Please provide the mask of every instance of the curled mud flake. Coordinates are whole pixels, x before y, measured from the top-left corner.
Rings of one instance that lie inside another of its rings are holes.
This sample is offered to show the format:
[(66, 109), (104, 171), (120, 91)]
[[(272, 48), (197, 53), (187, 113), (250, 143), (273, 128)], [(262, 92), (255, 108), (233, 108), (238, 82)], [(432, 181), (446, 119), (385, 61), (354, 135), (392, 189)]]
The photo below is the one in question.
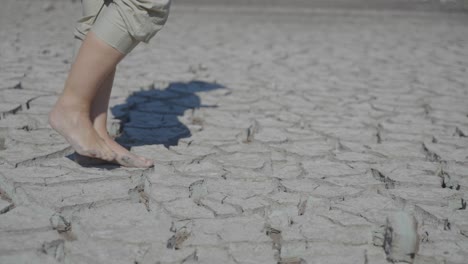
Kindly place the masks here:
[(176, 237), (174, 234), (167, 242), (166, 248), (167, 247), (169, 249), (173, 249), (175, 247)]
[(249, 127), (242, 131), (241, 135), (240, 133), (240, 138), (243, 143), (249, 143), (253, 141), (256, 133), (259, 131), (259, 125), (257, 121), (255, 120), (253, 120), (249, 126)]
[(371, 168), (371, 173), (374, 179), (375, 179), (385, 184), (385, 188), (388, 189), (393, 189), (395, 188), (395, 184), (396, 182), (390, 178), (384, 175), (379, 171)]
[(298, 205), (297, 204), (298, 210), (298, 215), (300, 216), (304, 215), (304, 214), (306, 210), (307, 202), (307, 200), (303, 200), (305, 201), (300, 201)]
[(421, 235), (420, 236), (420, 242), (423, 243), (427, 243), (431, 240), (429, 240), (429, 235), (428, 231), (423, 231)]
[(379, 130), (377, 130), (376, 135), (376, 142), (377, 144), (381, 144), (382, 142), (381, 131)]
[(15, 208), (15, 205), (12, 200), (6, 193), (6, 192), (1, 189), (0, 190), (0, 214), (4, 214)]
[(273, 247), (276, 248), (281, 247), (282, 238), (281, 234), (281, 230), (276, 229), (271, 227), (266, 227), (266, 235), (270, 237), (272, 239), (273, 243)]
[(433, 162), (437, 162), (441, 161), (441, 157), (436, 153), (429, 150), (425, 144), (423, 142), (422, 147), (422, 149), (426, 156), (426, 159), (429, 161)]
[(466, 230), (460, 230), (460, 234), (468, 238), (468, 231)]
[(462, 198), (461, 201), (461, 207), (457, 210), (466, 210), (467, 206), (467, 201)]
[(459, 183), (449, 174), (448, 174), (444, 168), (447, 165), (442, 163), (441, 165), (436, 172), (436, 175), (441, 178), (441, 187), (443, 188), (447, 188), (455, 190), (460, 190), (461, 187)]
[(54, 213), (49, 220), (54, 230), (56, 230), (60, 233), (67, 232), (71, 230), (72, 228), (71, 223), (68, 221), (61, 215), (57, 213)]
[(429, 113), (433, 110), (431, 106), (428, 104), (426, 103), (422, 105), (422, 106), (424, 110), (425, 115), (429, 115)]
[(190, 184), (189, 189), (189, 198), (193, 198), (192, 199), (195, 203), (199, 205), (200, 204), (200, 200), (208, 194), (208, 190), (206, 186), (205, 181), (203, 178), (202, 180), (198, 180)]
[(144, 184), (140, 184), (138, 185), (132, 189), (129, 190), (128, 193), (130, 197), (131, 200), (136, 203), (141, 203), (144, 205), (148, 212), (150, 211), (150, 207), (149, 202), (150, 202), (149, 195), (145, 192), (145, 188)]
[(22, 83), (20, 82), (18, 82), (14, 87), (13, 85), (13, 89), (23, 89)]
[(278, 263), (282, 262), (281, 261), (281, 251), (283, 239), (282, 237), (281, 230), (276, 229), (271, 227), (268, 225), (265, 226), (266, 235), (270, 237), (272, 241), (272, 249), (276, 250), (274, 256)]
[(64, 258), (65, 255), (64, 246), (65, 241), (61, 239), (57, 240), (43, 243), (41, 250), (42, 252), (43, 253), (53, 257), (58, 261), (61, 262)]
[(380, 226), (380, 227), (372, 232), (372, 237), (373, 245), (379, 247), (383, 247), (384, 243), (385, 231), (385, 226)]
[(5, 202), (2, 200), (0, 200), (0, 214), (4, 214), (10, 211), (14, 208), (15, 208), (15, 205), (12, 203)]
[(53, 257), (54, 258), (58, 261), (60, 262), (64, 259), (65, 255), (65, 241), (62, 239), (58, 239), (50, 242), (46, 242), (43, 244), (41, 249), (42, 253), (46, 254)]
[(275, 178), (275, 181), (277, 188), (276, 188), (278, 192), (288, 192), (287, 188), (281, 183), (281, 179), (277, 178)]
[(191, 234), (191, 233), (186, 230), (185, 228), (182, 228), (179, 230), (170, 238), (169, 239), (166, 246), (169, 249), (175, 249), (177, 250), (181, 248), (183, 242), (188, 239)]
[(417, 232), (417, 222), (414, 216), (402, 211), (396, 213), (390, 217), (387, 217), (385, 228), (383, 246), (385, 252), (387, 256), (387, 260), (393, 262), (401, 262), (412, 263), (419, 247), (419, 240)]
[(448, 219), (444, 219), (443, 224), (443, 226), (444, 230), (449, 231), (447, 230), (451, 230), (451, 224)]
[(463, 137), (468, 137), (459, 127), (456, 127), (455, 130), (454, 134), (453, 134), (454, 136)]

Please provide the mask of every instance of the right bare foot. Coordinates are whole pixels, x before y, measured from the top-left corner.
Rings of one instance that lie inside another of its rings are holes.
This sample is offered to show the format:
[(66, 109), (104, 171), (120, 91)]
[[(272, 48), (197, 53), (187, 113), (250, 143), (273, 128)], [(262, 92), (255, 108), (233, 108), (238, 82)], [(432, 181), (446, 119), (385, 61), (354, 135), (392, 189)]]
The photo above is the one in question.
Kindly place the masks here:
[[(154, 162), (144, 157), (136, 155), (137, 154), (132, 153), (122, 146), (115, 142), (110, 136), (106, 135), (100, 137), (104, 139), (104, 140), (108, 146), (110, 146), (112, 150), (116, 153), (116, 158), (111, 162), (125, 167), (140, 168), (149, 168), (154, 166)], [(81, 155), (75, 155), (75, 161), (80, 164), (84, 166), (91, 166), (102, 165), (108, 163), (108, 162), (95, 158), (85, 157)]]
[(123, 166), (127, 167), (144, 168), (148, 168), (154, 165), (153, 161), (141, 156), (139, 156), (131, 152), (119, 144), (112, 138), (107, 133), (103, 134), (99, 133), (98, 129), (98, 134), (103, 138), (107, 145), (116, 153), (116, 157), (115, 162)]
[(63, 136), (77, 153), (83, 156), (94, 158), (96, 158), (107, 161), (113, 161), (117, 155), (96, 132), (93, 127), (88, 114), (64, 105), (60, 101), (60, 99), (49, 114), (49, 123), (53, 129)]

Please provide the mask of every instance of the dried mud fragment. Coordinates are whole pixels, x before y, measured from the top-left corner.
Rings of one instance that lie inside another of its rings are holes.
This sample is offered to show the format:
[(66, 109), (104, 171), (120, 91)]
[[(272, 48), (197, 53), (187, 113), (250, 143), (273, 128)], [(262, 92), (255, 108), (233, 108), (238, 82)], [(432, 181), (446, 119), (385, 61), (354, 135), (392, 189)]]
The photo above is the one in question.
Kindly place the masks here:
[(456, 127), (453, 136), (464, 137), (468, 137), (459, 127)]
[(169, 239), (166, 246), (169, 249), (175, 249), (177, 250), (181, 248), (183, 242), (188, 239), (191, 233), (186, 230), (186, 228), (182, 228), (179, 230), (170, 238)]
[(43, 253), (49, 255), (53, 257), (58, 261), (61, 262), (64, 258), (65, 254), (64, 245), (65, 241), (61, 239), (57, 240), (56, 240), (49, 242), (47, 242), (43, 243), (41, 250)]
[(422, 147), (423, 152), (425, 155), (427, 160), (433, 162), (437, 162), (441, 161), (441, 158), (437, 153), (433, 152), (427, 148), (427, 147), (423, 142)]
[(384, 175), (379, 171), (371, 168), (371, 173), (374, 179), (375, 179), (385, 184), (385, 188), (388, 189), (393, 189), (395, 188), (395, 184), (396, 182), (390, 178)]
[(298, 215), (300, 216), (304, 215), (305, 211), (306, 211), (307, 203), (308, 200), (307, 199), (303, 201), (300, 201), (297, 206), (298, 208)]
[(132, 189), (130, 189), (128, 193), (132, 201), (143, 204), (148, 212), (150, 211), (150, 199), (148, 193), (146, 193), (144, 184), (140, 184), (138, 185)]
[(383, 245), (382, 245), (387, 256), (387, 260), (393, 263), (400, 262), (413, 263), (414, 258), (417, 253), (419, 245), (419, 240), (417, 232), (417, 222), (414, 216), (408, 214), (408, 213), (400, 211), (387, 218), (383, 238)]
[(190, 184), (189, 189), (190, 194), (189, 197), (190, 198), (198, 205), (200, 205), (200, 200), (205, 197), (208, 193), (208, 190), (204, 179), (200, 180), (198, 180)]
[(281, 253), (282, 243), (283, 239), (281, 233), (282, 233), (281, 230), (276, 229), (271, 227), (268, 225), (266, 226), (265, 227), (266, 231), (266, 235), (270, 237), (272, 241), (272, 249), (276, 250), (275, 251), (274, 258), (279, 262), (277, 263), (281, 263)]
[(253, 120), (247, 129), (243, 130), (242, 132), (239, 136), (242, 142), (245, 143), (249, 143), (253, 141), (254, 139), (255, 134), (259, 131), (259, 125), (257, 121), (255, 120)]
[(62, 215), (55, 213), (57, 214), (53, 214), (50, 219), (50, 222), (54, 230), (56, 230), (60, 233), (66, 232), (70, 231), (72, 227), (70, 222), (65, 219)]
[(436, 175), (441, 178), (441, 187), (443, 188), (447, 188), (455, 190), (460, 190), (461, 187), (459, 183), (444, 170), (444, 166), (447, 166), (443, 164), (441, 164), (441, 165), (437, 171), (436, 170)]

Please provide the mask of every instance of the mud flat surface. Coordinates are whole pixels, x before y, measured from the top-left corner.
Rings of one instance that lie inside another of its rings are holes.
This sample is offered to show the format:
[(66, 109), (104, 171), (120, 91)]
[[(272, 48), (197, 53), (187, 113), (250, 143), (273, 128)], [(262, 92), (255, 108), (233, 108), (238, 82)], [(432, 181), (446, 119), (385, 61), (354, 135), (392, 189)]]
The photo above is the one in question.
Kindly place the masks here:
[(47, 124), (47, 114), (62, 88), (70, 63), (73, 48), (72, 27), (80, 11), (79, 3), (9, 0), (2, 4), (0, 18), (0, 263), (383, 263), (412, 260), (416, 263), (465, 263), (468, 258), (468, 211), (466, 207), (468, 184), (468, 19), (465, 14), (436, 12), (320, 10), (299, 9), (288, 12), (240, 7), (220, 8), (175, 6), (165, 29), (148, 45), (140, 45), (119, 67), (111, 103), (110, 130), (133, 151), (154, 158), (156, 167), (148, 170), (128, 169), (109, 166), (85, 168), (72, 162), (72, 150)]

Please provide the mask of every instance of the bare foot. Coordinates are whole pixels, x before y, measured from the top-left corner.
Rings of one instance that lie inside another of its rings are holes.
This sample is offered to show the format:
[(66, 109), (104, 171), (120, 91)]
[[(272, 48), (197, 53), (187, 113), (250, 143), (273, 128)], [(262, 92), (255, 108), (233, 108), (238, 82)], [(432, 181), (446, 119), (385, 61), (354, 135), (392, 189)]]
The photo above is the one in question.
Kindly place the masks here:
[(64, 106), (59, 100), (49, 115), (49, 123), (52, 127), (55, 130), (64, 137), (78, 154), (89, 157), (96, 158), (108, 161), (113, 161), (116, 157), (116, 153), (107, 145), (103, 139), (101, 139), (93, 127), (88, 114), (76, 110), (70, 107)]
[[(116, 155), (116, 158), (110, 162), (126, 167), (141, 168), (149, 168), (154, 166), (153, 161), (140, 156), (134, 154), (130, 152), (126, 149), (121, 146), (112, 139), (109, 139), (117, 145), (116, 149), (118, 148), (121, 153)], [(79, 164), (83, 166), (97, 166), (102, 165), (109, 164), (109, 161), (102, 160), (97, 158), (92, 158), (83, 156), (76, 153), (75, 156), (75, 161)]]
[(103, 134), (98, 132), (99, 135), (103, 138), (106, 143), (117, 155), (114, 161), (119, 164), (126, 167), (147, 168), (154, 166), (154, 162), (151, 160), (141, 156), (135, 155), (137, 154), (132, 153), (112, 139), (107, 133)]

